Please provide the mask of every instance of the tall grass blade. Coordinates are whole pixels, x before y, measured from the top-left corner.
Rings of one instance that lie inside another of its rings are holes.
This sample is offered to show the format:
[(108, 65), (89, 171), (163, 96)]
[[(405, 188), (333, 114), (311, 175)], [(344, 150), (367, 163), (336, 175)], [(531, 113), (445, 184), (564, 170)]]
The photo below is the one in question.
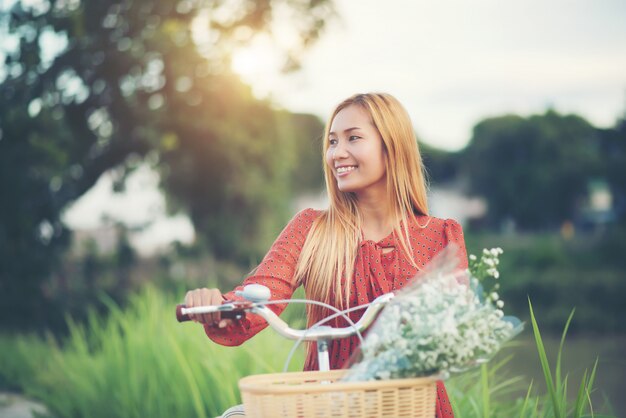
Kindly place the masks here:
[(578, 418), (582, 415), (584, 404), (585, 396), (585, 391), (587, 383), (587, 375), (588, 371), (585, 370), (582, 378), (574, 405), (574, 409), (573, 414), (574, 418)]
[(556, 383), (556, 387), (559, 388), (561, 387), (561, 363), (562, 353), (567, 332), (575, 312), (575, 307), (571, 312), (567, 320), (564, 328), (562, 334), (560, 342), (557, 356), (555, 376)]
[(591, 392), (594, 384), (599, 360), (597, 357), (595, 363), (594, 361), (594, 366), (592, 370), (591, 374), (587, 387), (590, 392)]
[(561, 404), (563, 408), (563, 412), (567, 415), (569, 415), (567, 412), (568, 407), (567, 396), (568, 392), (567, 387), (567, 380), (568, 376), (567, 375), (563, 381), (562, 378), (562, 371), (561, 373), (563, 347), (564, 347), (565, 340), (570, 324), (575, 312), (575, 307), (570, 313), (563, 330), (561, 337), (557, 354), (556, 368), (555, 372), (556, 390), (558, 395), (559, 393), (561, 400)]
[(491, 383), (491, 389), (490, 387), (491, 394), (496, 393), (501, 395), (505, 395), (510, 393), (514, 393), (518, 392), (519, 387), (523, 385), (524, 381), (524, 376), (515, 376), (508, 379), (503, 380), (496, 384)]
[(561, 412), (559, 401), (554, 385), (550, 368), (545, 349), (532, 307), (532, 304), (529, 297), (528, 301), (535, 340), (546, 384), (552, 403), (554, 415), (557, 418), (564, 418)]
[(520, 411), (520, 418), (526, 418), (526, 412), (530, 398), (531, 391), (532, 391), (533, 382), (532, 379), (529, 386)]
[(536, 397), (534, 403), (533, 411), (531, 415), (532, 418), (540, 418), (544, 416), (545, 416), (545, 414), (539, 411), (540, 398), (538, 397)]
[(586, 391), (587, 401), (588, 399), (590, 411), (592, 418), (596, 417), (595, 416), (593, 409), (592, 402), (590, 396), (590, 392), (588, 391)]
[(565, 414), (565, 416), (570, 416), (567, 412), (568, 407), (566, 406), (568, 405), (567, 400), (567, 391), (568, 381), (569, 375), (566, 375), (564, 381), (563, 379), (562, 387), (557, 389), (561, 391), (561, 404), (563, 408), (564, 409), (562, 409)]
[(474, 398), (470, 398), (469, 401), (469, 403), (472, 409), (473, 413), (473, 414), (469, 416), (473, 416), (477, 417), (481, 416), (481, 409), (476, 399)]
[(487, 364), (481, 364), (481, 377), (482, 399), (482, 403), (483, 417), (488, 418), (491, 416), (489, 383), (488, 374)]
[[(592, 370), (591, 375), (588, 382), (587, 383), (586, 387), (586, 391), (588, 394), (592, 392), (593, 387), (595, 379), (598, 363), (598, 359), (597, 357)], [(593, 408), (590, 397), (589, 400), (589, 406), (592, 413), (593, 415)]]

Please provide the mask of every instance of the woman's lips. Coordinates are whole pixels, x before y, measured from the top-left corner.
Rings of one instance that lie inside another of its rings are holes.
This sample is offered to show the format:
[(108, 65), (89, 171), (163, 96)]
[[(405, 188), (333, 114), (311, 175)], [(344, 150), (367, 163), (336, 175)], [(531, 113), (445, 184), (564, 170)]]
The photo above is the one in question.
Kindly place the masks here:
[(343, 177), (348, 175), (352, 172), (358, 167), (356, 166), (342, 166), (336, 168), (336, 173), (338, 177)]

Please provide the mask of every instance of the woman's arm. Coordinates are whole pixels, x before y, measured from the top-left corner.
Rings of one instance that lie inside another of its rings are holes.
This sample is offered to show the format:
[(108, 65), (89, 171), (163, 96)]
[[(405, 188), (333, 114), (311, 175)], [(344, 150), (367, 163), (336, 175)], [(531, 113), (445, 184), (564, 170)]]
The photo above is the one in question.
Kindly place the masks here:
[[(300, 253), (314, 220), (319, 216), (320, 212), (312, 209), (305, 209), (297, 214), (282, 231), (260, 264), (250, 276), (245, 279), (242, 285), (223, 295), (224, 300), (240, 300), (241, 298), (235, 295), (235, 291), (240, 290), (247, 284), (260, 284), (270, 288), (272, 300), (289, 299), (292, 295), (296, 288), (293, 278)], [(205, 332), (210, 339), (217, 343), (228, 346), (234, 346), (239, 345), (266, 327), (267, 323), (257, 315), (248, 315), (245, 319), (222, 328), (209, 324), (205, 324)], [(284, 310), (286, 304), (268, 306), (279, 315)]]

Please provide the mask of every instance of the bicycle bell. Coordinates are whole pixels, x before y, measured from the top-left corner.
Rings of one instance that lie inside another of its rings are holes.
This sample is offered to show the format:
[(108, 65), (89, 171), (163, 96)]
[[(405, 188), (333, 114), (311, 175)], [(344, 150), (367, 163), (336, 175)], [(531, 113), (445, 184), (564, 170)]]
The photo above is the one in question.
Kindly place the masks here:
[(234, 292), (236, 295), (244, 297), (247, 300), (254, 303), (267, 301), (271, 298), (271, 293), (268, 287), (258, 284), (250, 284), (245, 286), (244, 286), (243, 290)]

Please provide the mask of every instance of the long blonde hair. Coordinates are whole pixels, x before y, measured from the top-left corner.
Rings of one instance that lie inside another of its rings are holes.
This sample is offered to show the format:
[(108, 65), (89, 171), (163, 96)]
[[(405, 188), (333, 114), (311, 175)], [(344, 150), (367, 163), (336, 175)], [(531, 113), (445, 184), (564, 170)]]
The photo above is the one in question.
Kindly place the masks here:
[[(409, 243), (407, 222), (401, 222), (416, 214), (427, 215), (427, 190), (424, 168), (410, 118), (403, 106), (393, 96), (383, 93), (356, 94), (345, 100), (336, 107), (327, 123), (322, 141), (324, 157), (329, 146), (328, 138), (331, 125), (338, 112), (350, 106), (358, 106), (368, 113), (383, 142), (385, 159), (387, 198), (392, 208), (394, 231), (402, 250), (415, 265)], [(325, 182), (329, 200), (329, 208), (316, 219), (301, 252), (295, 274), (295, 281), (304, 285), (307, 297), (342, 308), (349, 307), (351, 281), (361, 235), (362, 219), (357, 206), (357, 199), (354, 193), (340, 191), (331, 169), (324, 163)], [(307, 309), (309, 326), (329, 314), (324, 308), (310, 305)]]

